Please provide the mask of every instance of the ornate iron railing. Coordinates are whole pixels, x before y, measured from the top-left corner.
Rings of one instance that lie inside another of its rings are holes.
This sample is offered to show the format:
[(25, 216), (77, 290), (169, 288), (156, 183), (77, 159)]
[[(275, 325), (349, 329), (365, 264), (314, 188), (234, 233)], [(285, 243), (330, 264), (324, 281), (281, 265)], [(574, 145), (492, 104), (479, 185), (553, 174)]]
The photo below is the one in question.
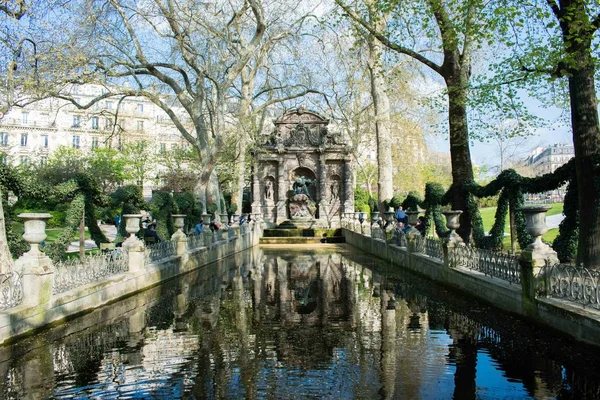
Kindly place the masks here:
[(600, 309), (600, 271), (587, 269), (586, 267), (564, 264), (547, 265), (541, 269), (538, 277), (542, 283), (546, 296), (551, 297), (562, 298), (572, 302), (577, 303), (585, 307), (589, 306), (596, 309)]
[(176, 255), (176, 247), (173, 241), (168, 240), (151, 245), (146, 247), (145, 254), (145, 264), (149, 264), (155, 261), (170, 257)]
[(89, 283), (98, 281), (106, 277), (122, 273), (128, 271), (128, 260), (125, 252), (113, 252), (106, 254), (102, 254), (86, 257), (83, 263), (77, 259), (69, 260), (55, 264), (55, 270), (53, 288), (53, 293), (58, 294)]
[(22, 273), (15, 271), (13, 271), (6, 274), (0, 274), (0, 310), (3, 310), (14, 307), (21, 304), (23, 300), (23, 288)]
[(427, 237), (423, 237), (420, 235), (415, 236), (415, 252), (424, 254), (432, 258), (443, 260), (443, 253), (442, 244), (441, 240)]
[(205, 246), (205, 242), (204, 238), (202, 234), (198, 234), (200, 235), (196, 235), (188, 237), (188, 249), (197, 249), (201, 247)]
[(474, 248), (467, 246), (458, 246), (451, 249), (449, 255), (451, 267), (463, 267), (481, 272), (488, 276), (502, 279), (511, 283), (521, 284), (521, 271), (517, 256), (488, 250)]

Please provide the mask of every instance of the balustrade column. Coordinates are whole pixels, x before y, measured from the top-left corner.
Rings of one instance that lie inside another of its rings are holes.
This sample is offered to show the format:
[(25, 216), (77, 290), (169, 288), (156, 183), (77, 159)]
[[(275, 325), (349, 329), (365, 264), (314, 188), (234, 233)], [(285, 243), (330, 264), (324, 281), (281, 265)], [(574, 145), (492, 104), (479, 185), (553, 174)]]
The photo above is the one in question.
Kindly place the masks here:
[(259, 180), (258, 171), (259, 167), (257, 162), (254, 165), (252, 178), (253, 180), (252, 193), (253, 199), (252, 206), (253, 210), (258, 207), (259, 209), (261, 205), (260, 181)]
[(461, 246), (465, 246), (463, 239), (455, 232), (460, 226), (460, 216), (463, 211), (461, 210), (451, 210), (447, 211), (442, 211), (446, 219), (446, 227), (451, 231), (446, 239), (442, 241), (442, 245), (444, 265), (447, 267), (452, 267), (451, 258), (451, 253), (454, 248)]
[(17, 216), (24, 220), (24, 227), (25, 231), (23, 237), (32, 248), (15, 262), (15, 271), (22, 271), (23, 297), (23, 303), (29, 305), (35, 306), (40, 305), (49, 304), (52, 297), (54, 268), (53, 268), (51, 259), (44, 253), (39, 250), (39, 244), (45, 240), (46, 236), (45, 229), (46, 225), (46, 221), (53, 217), (46, 213), (22, 213)]
[(171, 240), (175, 243), (176, 249), (176, 255), (182, 255), (187, 252), (187, 237), (183, 231), (183, 228), (185, 224), (185, 220), (186, 214), (175, 214), (171, 216), (174, 220), (174, 225), (177, 229), (175, 233), (172, 235)]
[(144, 255), (145, 251), (145, 245), (136, 235), (140, 228), (140, 222), (142, 215), (140, 214), (126, 214), (122, 216), (126, 222), (126, 231), (131, 235), (122, 243), (123, 251), (127, 252), (129, 272), (137, 272), (144, 269), (145, 259)]
[[(546, 279), (543, 268), (546, 264), (551, 265), (558, 264), (559, 262), (556, 252), (541, 240), (542, 235), (547, 232), (546, 217), (546, 213), (550, 208), (550, 206), (542, 205), (535, 205), (531, 206), (526, 206), (519, 209), (524, 213), (526, 220), (526, 231), (535, 239), (527, 248), (523, 249), (519, 262), (521, 267), (521, 281), (524, 310), (527, 314), (536, 314), (535, 299), (535, 290), (537, 286), (546, 287)], [(538, 281), (542, 281), (543, 285), (538, 285)]]
[(318, 201), (319, 207), (320, 219), (325, 220), (327, 219), (326, 200), (326, 165), (324, 156), (321, 152), (319, 160), (318, 183), (317, 181), (319, 191), (318, 192)]

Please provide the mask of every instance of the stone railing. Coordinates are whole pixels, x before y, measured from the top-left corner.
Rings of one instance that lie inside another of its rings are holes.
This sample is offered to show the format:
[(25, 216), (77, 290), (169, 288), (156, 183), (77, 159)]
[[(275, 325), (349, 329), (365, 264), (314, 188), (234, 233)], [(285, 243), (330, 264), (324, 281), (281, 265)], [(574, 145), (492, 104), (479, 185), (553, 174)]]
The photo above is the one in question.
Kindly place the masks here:
[(553, 298), (559, 298), (588, 307), (600, 309), (600, 271), (596, 270), (591, 270), (583, 267), (565, 264), (553, 264), (547, 263), (544, 267), (540, 269), (538, 276), (538, 295)]
[(22, 274), (18, 272), (10, 272), (6, 274), (0, 274), (0, 310), (4, 310), (21, 304), (23, 297)]
[(128, 271), (128, 258), (126, 253), (122, 251), (114, 251), (107, 254), (102, 254), (85, 257), (83, 263), (78, 259), (67, 260), (54, 265), (55, 269), (53, 284), (53, 293), (58, 294), (86, 284), (99, 281), (107, 277), (123, 273)]
[(31, 250), (15, 261), (13, 271), (0, 275), (0, 344), (10, 338), (105, 304), (117, 298), (129, 295), (157, 284), (167, 279), (190, 271), (241, 251), (246, 250), (259, 243), (262, 232), (261, 224), (253, 222), (212, 232), (207, 225), (201, 236), (189, 238), (183, 233), (184, 215), (173, 215), (177, 229), (169, 240), (147, 247), (136, 235), (140, 228), (141, 215), (124, 215), (126, 230), (130, 236), (124, 240), (121, 247), (111, 252), (85, 257), (83, 261), (75, 260), (55, 263), (39, 249), (39, 244), (46, 238), (45, 223), (52, 215), (28, 213), (18, 215), (26, 221), (24, 238), (31, 246)]

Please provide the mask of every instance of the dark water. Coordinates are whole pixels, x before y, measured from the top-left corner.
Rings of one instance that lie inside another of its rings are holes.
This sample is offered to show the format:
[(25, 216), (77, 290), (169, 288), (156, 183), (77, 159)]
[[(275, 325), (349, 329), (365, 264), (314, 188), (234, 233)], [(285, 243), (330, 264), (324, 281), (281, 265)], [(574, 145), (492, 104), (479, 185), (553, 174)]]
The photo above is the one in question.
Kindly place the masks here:
[(545, 398), (571, 399), (600, 398), (600, 356), (597, 348), (587, 347), (456, 294), (390, 265), (380, 265), (371, 257), (350, 252), (348, 246), (322, 251), (264, 248), (236, 256), (24, 340), (0, 349), (0, 398), (74, 398), (311, 399), (498, 399)]

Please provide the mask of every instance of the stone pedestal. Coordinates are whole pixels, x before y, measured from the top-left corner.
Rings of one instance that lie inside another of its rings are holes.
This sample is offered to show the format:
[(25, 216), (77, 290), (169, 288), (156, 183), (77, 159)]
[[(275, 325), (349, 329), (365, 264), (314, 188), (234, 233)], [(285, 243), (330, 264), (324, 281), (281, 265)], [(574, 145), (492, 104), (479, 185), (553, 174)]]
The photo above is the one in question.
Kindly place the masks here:
[(177, 255), (184, 255), (187, 251), (187, 237), (183, 231), (183, 228), (185, 224), (185, 220), (186, 214), (175, 214), (171, 216), (174, 220), (174, 225), (178, 230), (172, 235), (171, 240), (175, 242), (176, 252)]
[(126, 214), (122, 216), (124, 217), (126, 222), (126, 231), (131, 235), (122, 243), (123, 251), (127, 252), (129, 269), (130, 272), (137, 272), (144, 269), (145, 260), (144, 256), (145, 248), (143, 241), (139, 239), (136, 235), (140, 228), (140, 220), (142, 216), (141, 214)]
[(22, 213), (17, 216), (23, 219), (25, 231), (23, 238), (30, 244), (31, 248), (28, 252), (22, 255), (15, 263), (15, 270), (22, 271), (23, 277), (23, 303), (34, 306), (48, 304), (51, 300), (52, 295), (53, 277), (54, 272), (51, 259), (39, 250), (39, 244), (45, 240), (46, 236), (45, 229), (46, 225), (46, 221), (53, 217), (46, 213)]

